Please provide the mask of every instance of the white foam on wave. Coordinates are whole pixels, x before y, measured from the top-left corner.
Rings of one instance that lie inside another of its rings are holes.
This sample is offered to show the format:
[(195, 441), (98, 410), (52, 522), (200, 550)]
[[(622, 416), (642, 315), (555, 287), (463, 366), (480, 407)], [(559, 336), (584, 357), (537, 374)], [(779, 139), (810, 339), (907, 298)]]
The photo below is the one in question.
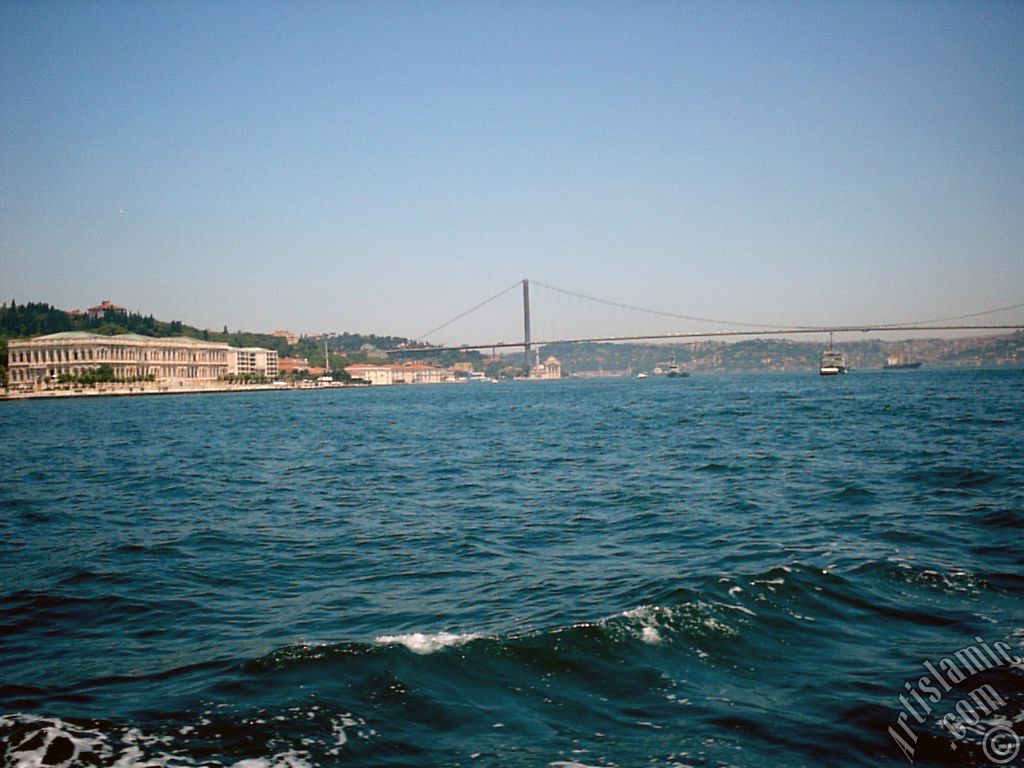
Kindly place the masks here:
[(722, 607), (733, 610), (736, 610), (750, 616), (756, 616), (757, 614), (752, 610), (743, 605), (737, 604), (721, 603)]
[(650, 626), (643, 626), (641, 634), (641, 640), (648, 644), (654, 645), (661, 642), (661, 636), (657, 628)]
[(313, 764), (308, 753), (291, 750), (270, 757), (247, 759), (234, 763), (230, 768), (313, 768)]
[[(5, 766), (12, 768), (41, 768), (45, 765), (70, 766), (80, 764), (82, 755), (91, 754), (105, 758), (114, 753), (103, 734), (74, 727), (56, 718), (43, 718), (19, 713), (0, 717), (0, 727), (7, 729), (19, 725), (37, 729), (27, 733), (15, 743), (8, 743), (1, 754)], [(43, 763), (51, 747), (65, 754), (70, 745), (70, 755), (56, 763)]]
[(638, 630), (633, 631), (634, 635), (644, 642), (650, 645), (656, 645), (662, 642), (662, 637), (657, 624), (657, 616), (661, 609), (657, 606), (643, 606), (625, 611), (621, 614), (626, 618), (639, 622)]
[(474, 633), (465, 633), (459, 634), (442, 631), (437, 633), (431, 634), (417, 632), (405, 634), (380, 636), (375, 639), (375, 643), (382, 645), (402, 645), (412, 652), (423, 655), (434, 653), (445, 648), (459, 646), (481, 638), (481, 635)]
[[(134, 726), (106, 732), (65, 722), (58, 718), (16, 713), (0, 716), (0, 765), (4, 768), (75, 768), (82, 765), (107, 766), (111, 768), (183, 768), (224, 766), (228, 768), (313, 768), (317, 763), (312, 754), (304, 749), (290, 749), (236, 761), (209, 759), (199, 761), (173, 748), (175, 735), (146, 733)], [(366, 723), (361, 719), (347, 713), (330, 720), (330, 735), (322, 734), (328, 738), (305, 738), (301, 743), (306, 746), (333, 745), (326, 753), (333, 756), (340, 754), (349, 737), (345, 728), (359, 728)], [(292, 719), (315, 717), (318, 706), (307, 712), (293, 707)], [(195, 733), (195, 726), (188, 725), (175, 730), (179, 734)], [(368, 739), (375, 732), (358, 730), (353, 735), (361, 739)], [(258, 719), (244, 722), (249, 725), (263, 721)]]
[(349, 714), (344, 714), (340, 718), (331, 720), (332, 734), (335, 741), (335, 745), (326, 752), (330, 755), (336, 755), (340, 754), (342, 746), (343, 748), (349, 739), (345, 729), (359, 726), (360, 723)]
[(704, 626), (713, 631), (725, 635), (735, 635), (737, 630), (713, 616), (709, 616), (703, 620)]

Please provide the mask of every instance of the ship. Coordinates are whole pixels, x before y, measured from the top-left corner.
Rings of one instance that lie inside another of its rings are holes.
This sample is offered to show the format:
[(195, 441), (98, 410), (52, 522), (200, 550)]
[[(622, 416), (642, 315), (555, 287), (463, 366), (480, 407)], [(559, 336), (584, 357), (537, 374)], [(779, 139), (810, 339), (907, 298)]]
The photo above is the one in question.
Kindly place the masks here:
[(665, 374), (667, 378), (689, 377), (690, 373), (683, 369), (681, 365), (672, 362), (667, 368)]
[(917, 369), (921, 367), (921, 361), (910, 362), (902, 351), (888, 357), (887, 361), (883, 367), (884, 370), (900, 370)]
[(668, 378), (676, 378), (689, 377), (690, 373), (684, 369), (681, 365), (676, 362), (674, 356), (670, 362), (660, 362), (655, 365), (653, 372), (656, 375), (662, 375)]
[(841, 351), (834, 348), (832, 335), (830, 332), (829, 344), (828, 348), (822, 352), (819, 371), (820, 375), (827, 376), (845, 374), (847, 370), (845, 358)]

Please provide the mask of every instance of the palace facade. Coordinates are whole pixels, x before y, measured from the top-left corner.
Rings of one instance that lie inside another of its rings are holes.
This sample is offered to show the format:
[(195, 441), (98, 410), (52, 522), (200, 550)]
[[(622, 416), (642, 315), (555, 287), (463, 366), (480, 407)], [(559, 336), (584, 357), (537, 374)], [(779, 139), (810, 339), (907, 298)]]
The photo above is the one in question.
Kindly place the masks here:
[(80, 376), (107, 363), (118, 380), (152, 376), (156, 382), (198, 384), (211, 383), (228, 374), (230, 349), (226, 343), (205, 341), (187, 337), (157, 338), (131, 334), (108, 336), (86, 332), (64, 332), (23, 340), (8, 341), (9, 373), (9, 387), (14, 390), (47, 389), (57, 384), (60, 375)]

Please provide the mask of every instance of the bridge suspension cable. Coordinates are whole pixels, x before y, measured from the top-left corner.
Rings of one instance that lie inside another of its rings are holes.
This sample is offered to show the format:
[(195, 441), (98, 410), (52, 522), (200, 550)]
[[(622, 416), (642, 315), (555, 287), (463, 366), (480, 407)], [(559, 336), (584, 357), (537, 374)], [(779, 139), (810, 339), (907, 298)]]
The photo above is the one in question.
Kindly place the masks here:
[(755, 328), (774, 329), (801, 330), (809, 326), (796, 326), (774, 325), (707, 318), (688, 315), (643, 307), (601, 298), (554, 286), (533, 279), (531, 283), (552, 291), (598, 303), (648, 314), (697, 322), (703, 322), (723, 325)]
[(497, 294), (486, 300), (465, 311), (453, 318), (431, 330), (415, 338), (414, 341), (423, 341), (428, 337), (487, 305), (522, 285), (522, 279)]
[(918, 325), (945, 322), (967, 319), (995, 314), (1024, 307), (1024, 303), (1017, 303), (1019, 304), (1010, 305), (984, 311), (961, 315), (917, 321), (912, 321), (894, 324), (892, 325)]
[[(803, 331), (814, 329), (816, 326), (805, 325), (793, 326), (788, 325), (755, 323), (693, 316), (638, 306), (593, 296), (547, 284), (540, 281), (532, 280), (532, 284), (560, 293), (589, 301), (648, 314), (692, 321), (739, 327)], [(1024, 302), (984, 311), (955, 316), (881, 324), (870, 324), (873, 331), (891, 327), (899, 331), (903, 327), (939, 323), (974, 318), (994, 314), (1024, 307)]]

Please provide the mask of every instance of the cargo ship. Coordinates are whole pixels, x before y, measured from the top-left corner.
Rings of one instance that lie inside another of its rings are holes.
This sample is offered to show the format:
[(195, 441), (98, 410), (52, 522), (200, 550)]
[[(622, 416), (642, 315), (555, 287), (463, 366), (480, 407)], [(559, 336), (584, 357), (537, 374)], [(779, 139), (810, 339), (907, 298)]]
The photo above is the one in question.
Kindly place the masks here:
[(921, 367), (921, 361), (910, 362), (902, 352), (893, 355), (890, 355), (887, 359), (887, 361), (883, 367), (884, 370), (898, 370), (917, 369)]

